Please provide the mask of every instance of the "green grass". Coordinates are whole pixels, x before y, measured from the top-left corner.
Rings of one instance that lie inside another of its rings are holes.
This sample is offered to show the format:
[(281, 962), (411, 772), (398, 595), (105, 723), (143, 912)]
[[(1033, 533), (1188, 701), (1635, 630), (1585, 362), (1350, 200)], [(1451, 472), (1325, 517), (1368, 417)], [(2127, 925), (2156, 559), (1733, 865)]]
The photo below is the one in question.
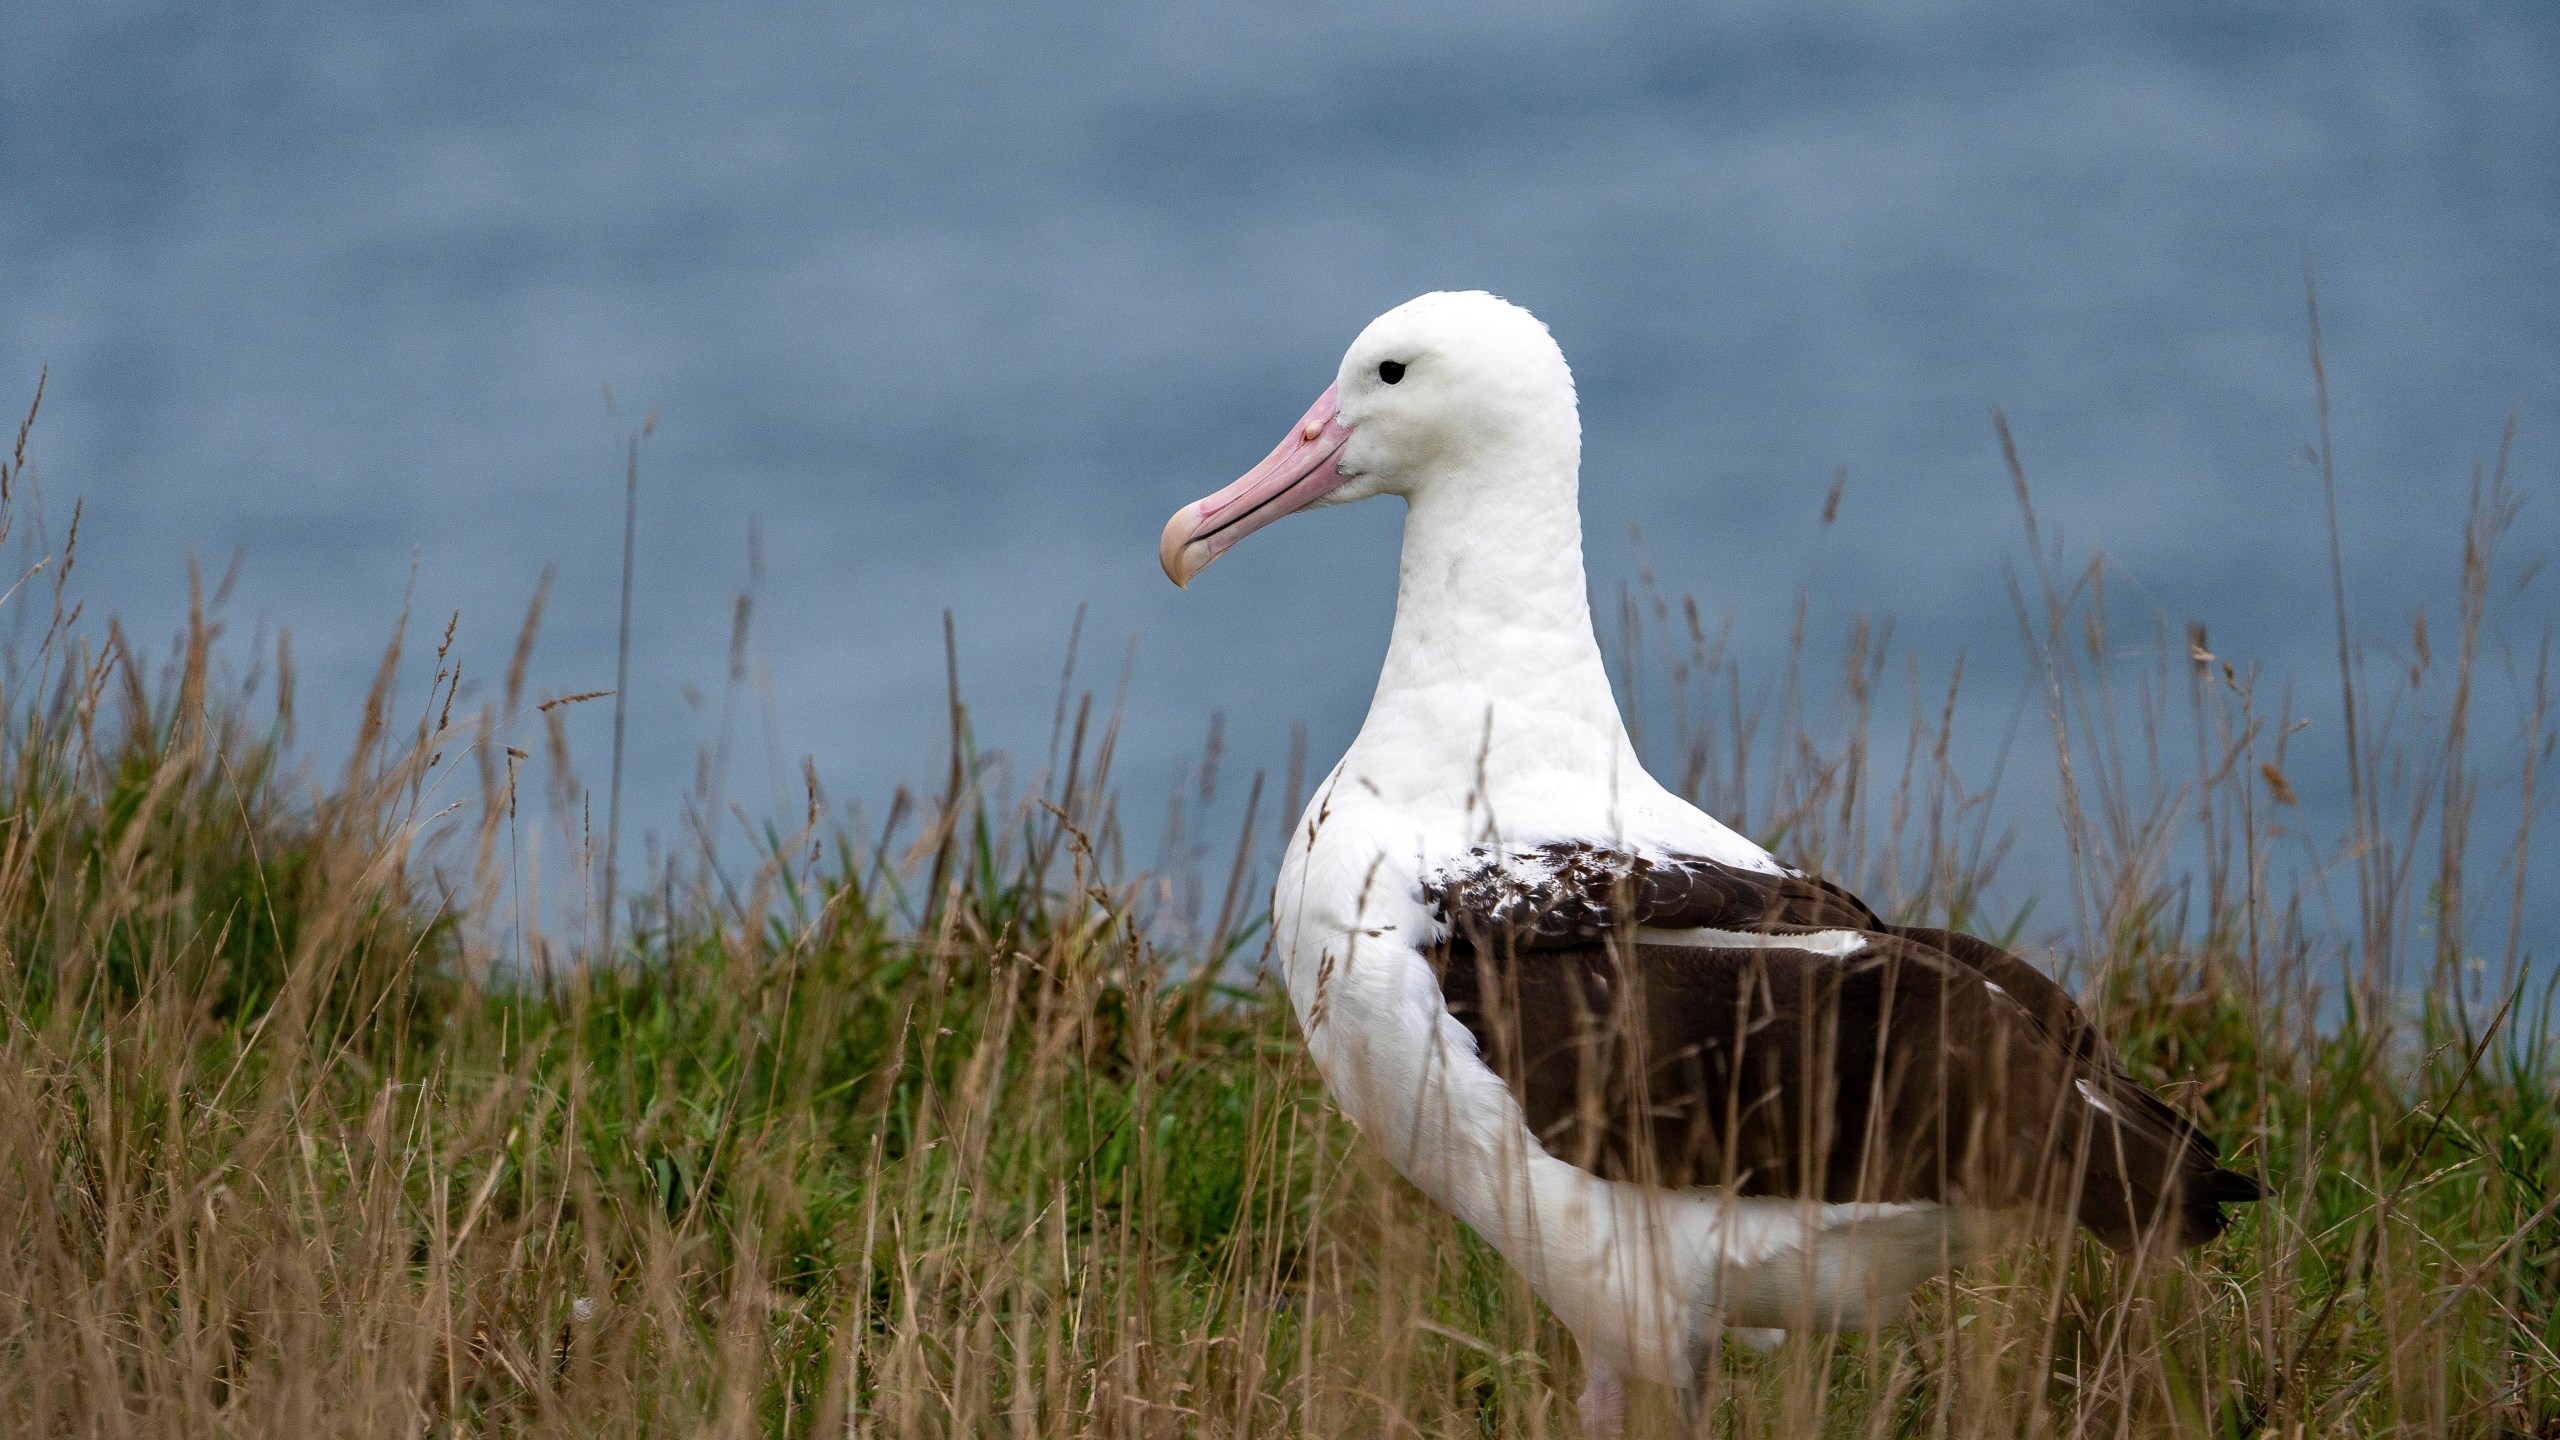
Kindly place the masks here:
[[(0, 795), (0, 1431), (30, 1435), (1569, 1435), (1573, 1346), (1501, 1262), (1397, 1179), (1325, 1102), (1279, 994), (1196, 964), (1154, 878), (1111, 863), (1106, 743), (1079, 722), (1060, 766), (1018, 807), (979, 788), (990, 770), (961, 746), (951, 793), (869, 835), (776, 828), (752, 876), (673, 867), (631, 909), (615, 963), (580, 965), (561, 925), (512, 982), (513, 915), (548, 850), (522, 841), (504, 737), (544, 723), (514, 675), (486, 717), (454, 718), (447, 682), (408, 726), (377, 690), (355, 751), (325, 784), (280, 763), (281, 730), (244, 686), (217, 687), (205, 620), (161, 682), (118, 640), (92, 645), (62, 608), (6, 686)], [(1830, 707), (1786, 701), (1751, 725), (1683, 721), (1656, 758), (1724, 812), (1901, 911), (2014, 934), (2073, 975), (2137, 1072), (2191, 1106), (2276, 1193), (2186, 1262), (2139, 1273), (2081, 1239), (2030, 1247), (1927, 1287), (1902, 1325), (1722, 1359), (1696, 1416), (1715, 1433), (1869, 1435), (2560, 1435), (2560, 1177), (2548, 1001), (2513, 968), (2512, 1006), (2473, 1007), (2444, 982), (2506, 931), (2489, 897), (2527, 854), (2476, 859), (2446, 797), (2532, 778), (2549, 726), (2536, 691), (2521, 774), (2480, 777), (2438, 724), (2366, 731), (2352, 854), (2289, 836), (2281, 731), (2254, 678), (2162, 639), (2149, 672), (2110, 664), (2102, 567), (2020, 591), (2056, 754), (2074, 757), (2070, 807), (2018, 842), (2067, 850), (2078, 885), (2008, 925), (1986, 918), (2001, 835), (1949, 765), (1936, 703), (1914, 703), (1910, 737), (1871, 744), (1885, 646), (1859, 638)], [(1692, 716), (1742, 717), (1704, 628), (1631, 600), (1625, 652)], [(2486, 594), (2502, 491), (2487, 490), (2468, 528)], [(2449, 659), (2412, 681), (2426, 697), (2471, 685)], [(2353, 924), (2328, 928), (2311, 896), (2344, 892)], [(581, 800), (555, 750), (554, 817)], [(1667, 1397), (1644, 1395), (1637, 1423), (1670, 1432)]]

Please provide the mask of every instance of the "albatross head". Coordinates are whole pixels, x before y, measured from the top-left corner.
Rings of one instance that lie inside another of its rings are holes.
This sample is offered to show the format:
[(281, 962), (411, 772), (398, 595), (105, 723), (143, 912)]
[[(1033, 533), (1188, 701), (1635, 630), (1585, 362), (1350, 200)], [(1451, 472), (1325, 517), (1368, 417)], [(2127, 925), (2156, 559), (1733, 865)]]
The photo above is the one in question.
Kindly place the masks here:
[(1176, 512), (1161, 535), (1160, 558), (1168, 577), (1181, 586), (1249, 533), (1295, 510), (1394, 493), (1415, 502), (1440, 487), (1572, 483), (1580, 436), (1572, 381), (1563, 356), (1543, 324), (1527, 311), (1486, 292), (1434, 292), (1406, 302), (1372, 321), (1347, 350), (1336, 378), (1272, 452), (1235, 483)]

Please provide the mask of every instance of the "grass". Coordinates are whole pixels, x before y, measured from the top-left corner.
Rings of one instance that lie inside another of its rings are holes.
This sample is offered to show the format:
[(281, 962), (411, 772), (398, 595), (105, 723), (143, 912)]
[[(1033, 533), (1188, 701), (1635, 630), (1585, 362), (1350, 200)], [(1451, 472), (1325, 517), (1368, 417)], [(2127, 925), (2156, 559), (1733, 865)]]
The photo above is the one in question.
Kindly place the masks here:
[[(773, 819), (752, 868), (657, 857), (610, 964), (518, 917), (588, 891), (560, 711), (524, 691), (534, 616), (500, 699), (463, 716), (445, 664), (420, 714), (394, 715), (395, 646), (347, 759), (326, 780), (287, 765), (288, 675), (225, 685), (201, 606), (166, 671), (79, 622), (56, 562), (9, 602), (51, 619), (8, 672), (0, 759), (0, 1430), (24, 1435), (1571, 1435), (1572, 1344), (1498, 1260), (1396, 1178), (1323, 1099), (1275, 988), (1241, 978), (1256, 939), (1249, 851), (1226, 869), (1223, 914), (1205, 936), (1172, 915), (1167, 881), (1118, 862), (1107, 725), (1064, 705), (1052, 763), (1008, 801), (955, 706), (949, 785), (861, 833), (810, 812)], [(2461, 626), (2439, 661), (2368, 664), (2338, 591), (2342, 696), (2358, 705), (2351, 832), (2322, 842), (2301, 834), (2286, 692), (2211, 655), (2204, 631), (2112, 641), (2104, 565), (2066, 568), (2014, 470), (2031, 552), (2015, 600), (2038, 683), (2025, 711), (2062, 762), (2062, 813), (2010, 832), (1951, 758), (1954, 676), (1889, 705), (1890, 637), (1861, 627), (1824, 702), (1802, 664), (1765, 690), (1726, 664), (1696, 605), (1629, 588), (1619, 638), (1658, 769), (1738, 823), (1895, 910), (2012, 937), (2072, 976), (2139, 1073), (2192, 1106), (2276, 1193), (2179, 1266), (2136, 1272), (2082, 1240), (2027, 1249), (1927, 1287), (1903, 1325), (1722, 1359), (1696, 1417), (1718, 1435), (2560, 1435), (2560, 1181), (2549, 999), (2519, 955), (2549, 717), (2535, 660), (2516, 744), (2478, 738), (2508, 495), (2502, 457), (2462, 521)], [(2068, 892), (2025, 914), (1989, 908), (2009, 840), (2069, 856)], [(1668, 1434), (1673, 1411), (1645, 1395), (1637, 1423)]]

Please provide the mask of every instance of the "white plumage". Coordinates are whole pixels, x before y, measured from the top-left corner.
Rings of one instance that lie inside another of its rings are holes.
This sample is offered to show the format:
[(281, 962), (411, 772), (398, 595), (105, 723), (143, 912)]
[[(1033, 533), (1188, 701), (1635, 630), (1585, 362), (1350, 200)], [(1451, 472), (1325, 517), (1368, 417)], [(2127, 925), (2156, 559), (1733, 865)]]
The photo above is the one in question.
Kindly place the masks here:
[[(1891, 1317), (1917, 1283), (1990, 1247), (2015, 1228), (2016, 1215), (1928, 1203), (1838, 1203), (1616, 1181), (1549, 1154), (1445, 997), (1430, 956), (1451, 934), (1426, 893), (1464, 865), (1525, 896), (1553, 882), (1552, 846), (1725, 867), (1743, 876), (1794, 877), (1773, 855), (1660, 786), (1640, 764), (1617, 709), (1589, 615), (1578, 504), (1579, 424), (1572, 376), (1546, 328), (1524, 310), (1485, 293), (1430, 293), (1378, 317), (1349, 348), (1333, 385), (1261, 467), (1170, 521), (1160, 551), (1168, 574), (1182, 584), (1245, 534), (1293, 509), (1393, 493), (1407, 502), (1394, 630), (1369, 712), (1354, 744), (1318, 787), (1280, 867), (1272, 908), (1276, 952), (1311, 1054), (1335, 1100), (1406, 1176), (1514, 1263), (1580, 1343), (1590, 1381), (1582, 1402), (1587, 1431), (1613, 1432), (1623, 1412), (1622, 1377), (1686, 1386), (1719, 1326), (1764, 1345), (1785, 1328), (1865, 1326)], [(1807, 928), (1788, 935), (1688, 926), (1637, 932), (1645, 946), (1784, 947), (1829, 958), (1857, 955), (1871, 938), (1864, 930)]]

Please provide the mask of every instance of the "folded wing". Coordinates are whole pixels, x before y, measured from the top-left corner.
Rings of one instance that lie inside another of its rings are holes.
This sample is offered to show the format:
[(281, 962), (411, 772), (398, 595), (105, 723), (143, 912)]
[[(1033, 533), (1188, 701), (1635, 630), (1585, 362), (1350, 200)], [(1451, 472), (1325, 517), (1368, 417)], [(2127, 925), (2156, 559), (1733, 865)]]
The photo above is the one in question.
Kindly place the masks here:
[(1446, 928), (1435, 957), (1446, 1003), (1521, 1105), (1531, 1128), (1551, 1154), (1611, 1179), (1833, 1201), (1925, 1201), (2002, 1208), (2029, 1204), (2074, 1216), (2110, 1247), (2201, 1244), (2225, 1228), (2224, 1203), (2259, 1198), (2258, 1183), (2219, 1166), (2213, 1142), (2130, 1075), (2068, 994), (2028, 963), (1970, 935), (1887, 925), (1848, 891), (1814, 877), (1748, 871), (1696, 857), (1643, 857), (1601, 847), (1552, 844), (1525, 852), (1474, 851), (1427, 882), (1424, 896)]

